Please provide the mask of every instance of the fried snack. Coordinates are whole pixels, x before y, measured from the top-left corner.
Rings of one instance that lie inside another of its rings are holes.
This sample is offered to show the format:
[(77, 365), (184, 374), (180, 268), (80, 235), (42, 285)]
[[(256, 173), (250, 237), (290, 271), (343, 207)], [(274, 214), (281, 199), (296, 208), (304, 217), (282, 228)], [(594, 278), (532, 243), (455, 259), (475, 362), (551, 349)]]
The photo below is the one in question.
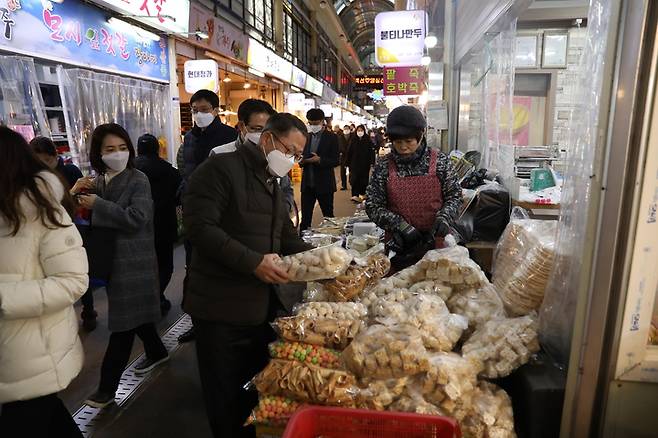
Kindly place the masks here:
[(397, 378), (414, 375), (427, 370), (428, 366), (427, 352), (423, 344), (421, 334), (415, 327), (408, 325), (400, 325), (393, 327), (389, 327), (382, 325), (374, 325), (360, 333), (348, 347), (343, 351), (342, 359), (346, 367), (360, 378), (384, 379)]
[(345, 273), (352, 259), (348, 252), (339, 246), (333, 245), (329, 245), (282, 258), (281, 263), (283, 268), (286, 270), (291, 281), (311, 281), (334, 278)]
[(472, 397), (477, 384), (477, 373), (480, 365), (467, 360), (455, 353), (445, 353), (441, 352), (432, 355), (429, 359), (429, 368), (428, 372), (418, 377), (418, 383), (422, 394), (425, 400), (437, 406), (447, 415), (462, 421), (467, 414), (471, 406)]
[(513, 371), (530, 360), (531, 355), (540, 350), (537, 335), (537, 322), (529, 316), (510, 319), (506, 318), (490, 320), (475, 331), (462, 347), (462, 353), (464, 358), (477, 362), (482, 362), (483, 368), (479, 374), (484, 377), (493, 378), (506, 377)]
[(402, 395), (409, 380), (408, 376), (398, 379), (376, 380), (371, 380), (368, 385), (361, 389), (357, 398), (357, 408), (383, 411), (390, 405), (400, 396)]
[(284, 426), (296, 411), (301, 407), (301, 403), (289, 398), (274, 396), (260, 396), (259, 403), (252, 411), (245, 425), (254, 424), (276, 426)]
[(497, 246), (495, 260), (493, 276), (493, 283), (501, 297), (507, 311), (511, 316), (522, 316), (539, 309), (543, 299), (551, 271), (556, 261), (555, 242), (557, 231), (557, 221), (522, 219), (510, 222), (506, 228)]
[(324, 283), (324, 287), (328, 293), (330, 299), (326, 301), (343, 302), (350, 301), (361, 293), (367, 285), (369, 275), (367, 268), (356, 265), (351, 265), (344, 274)]
[(481, 269), (469, 256), (468, 250), (464, 247), (460, 246), (453, 247), (428, 251), (424, 257), (417, 264), (421, 272), (423, 272), (425, 279), (432, 280), (436, 280), (441, 283), (455, 287), (481, 287), (489, 282)]
[(310, 344), (295, 342), (276, 341), (269, 344), (270, 357), (274, 359), (280, 359), (295, 360), (300, 362), (319, 366), (324, 368), (337, 369), (341, 367), (340, 358), (340, 354), (337, 350)]
[(439, 416), (444, 414), (438, 407), (428, 402), (421, 397), (410, 397), (406, 395), (403, 395), (387, 408), (388, 411), (405, 412), (427, 415), (434, 415)]
[(445, 285), (435, 280), (427, 280), (416, 283), (409, 287), (409, 290), (414, 293), (430, 295), (435, 295), (439, 297), (444, 301), (449, 299), (453, 292), (453, 288)]
[(259, 393), (269, 395), (277, 395), (311, 403), (334, 406), (354, 406), (358, 389), (354, 375), (342, 370), (334, 370), (287, 360), (273, 359), (264, 370), (259, 373), (252, 381)]
[(277, 318), (272, 324), (273, 328), (282, 339), (293, 342), (302, 342), (342, 350), (354, 339), (365, 325), (361, 320), (343, 320), (327, 318), (310, 319), (302, 316), (289, 317)]
[(464, 330), (468, 328), (468, 320), (460, 315), (450, 313), (443, 300), (435, 295), (416, 294), (406, 291), (400, 291), (381, 298), (372, 306), (372, 317), (379, 323), (390, 326), (394, 326), (398, 324), (409, 324), (419, 329), (424, 344), (426, 348), (439, 351), (450, 351), (459, 340)]
[(504, 318), (506, 315), (504, 310), (502, 301), (491, 284), (488, 284), (478, 289), (465, 289), (455, 293), (448, 299), (446, 303), (451, 312), (462, 315), (468, 319), (470, 329), (474, 330), (490, 320)]
[(475, 390), (473, 394), (473, 402), (469, 413), (461, 423), (461, 427), (464, 438), (516, 438), (514, 427), (513, 411), (510, 398), (505, 391), (493, 384), (482, 381)]
[(292, 312), (298, 316), (314, 319), (323, 319), (325, 318), (343, 320), (357, 320), (365, 318), (368, 313), (367, 309), (362, 303), (342, 302), (338, 303), (330, 302), (313, 302), (296, 305)]

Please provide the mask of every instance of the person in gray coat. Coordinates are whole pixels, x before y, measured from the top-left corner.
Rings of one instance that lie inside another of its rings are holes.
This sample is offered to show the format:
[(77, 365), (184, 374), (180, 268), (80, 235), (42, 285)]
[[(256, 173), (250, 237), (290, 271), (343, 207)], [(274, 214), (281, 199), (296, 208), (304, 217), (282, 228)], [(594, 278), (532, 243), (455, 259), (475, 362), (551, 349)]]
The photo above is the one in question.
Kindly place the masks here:
[[(168, 354), (155, 328), (155, 322), (160, 319), (160, 305), (156, 258), (153, 233), (153, 205), (148, 177), (134, 167), (135, 150), (126, 130), (116, 123), (97, 126), (92, 135), (89, 161), (100, 176), (96, 178), (81, 178), (74, 187), (80, 207), (91, 210), (91, 226), (117, 230), (112, 270), (107, 289), (109, 308), (108, 329), (112, 331), (101, 369), (101, 377), (98, 391), (86, 400), (86, 404), (101, 409), (113, 402), (120, 378), (129, 360), (135, 334), (144, 342), (145, 359), (135, 366), (135, 373), (139, 374), (148, 372), (168, 359)], [(79, 194), (83, 188), (93, 193)]]

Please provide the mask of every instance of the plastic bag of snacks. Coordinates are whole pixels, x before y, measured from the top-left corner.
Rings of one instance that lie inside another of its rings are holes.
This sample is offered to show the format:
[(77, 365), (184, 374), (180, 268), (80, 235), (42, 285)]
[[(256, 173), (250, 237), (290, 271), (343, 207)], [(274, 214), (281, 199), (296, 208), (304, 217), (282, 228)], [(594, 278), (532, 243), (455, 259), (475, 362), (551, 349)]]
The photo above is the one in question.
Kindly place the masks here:
[(419, 268), (425, 272), (425, 278), (430, 279), (437, 280), (441, 283), (455, 287), (479, 287), (488, 283), (488, 281), (481, 269), (469, 256), (468, 250), (464, 247), (460, 246), (428, 251), (426, 255), (418, 263)]
[(444, 301), (449, 299), (453, 292), (452, 288), (434, 280), (424, 280), (426, 281), (419, 282), (409, 287), (409, 290), (414, 293), (431, 295), (435, 295), (439, 297)]
[(336, 244), (342, 244), (342, 239), (337, 236), (328, 234), (316, 233), (307, 230), (302, 233), (302, 239), (316, 248)]
[(347, 251), (337, 245), (329, 245), (300, 253), (284, 257), (281, 260), (282, 267), (286, 270), (291, 281), (312, 281), (324, 279), (331, 279), (343, 274), (347, 269), (352, 259)]
[(343, 302), (351, 300), (360, 294), (364, 289), (369, 279), (369, 273), (367, 268), (355, 265), (351, 265), (344, 274), (324, 283), (324, 286), (327, 291), (330, 298), (328, 301)]
[(446, 303), (451, 312), (462, 315), (468, 319), (470, 329), (475, 329), (492, 319), (496, 319), (505, 318), (506, 316), (501, 299), (491, 284), (489, 284), (478, 289), (465, 289), (454, 294), (448, 299)]
[(453, 417), (460, 421), (465, 417), (471, 404), (473, 393), (477, 385), (477, 379), (478, 365), (466, 359), (455, 353), (434, 353), (429, 359), (429, 368), (428, 372), (418, 377), (420, 389), (425, 399), (440, 408), (445, 414)]
[(482, 381), (475, 390), (473, 396), (473, 402), (469, 413), (461, 424), (462, 433), (465, 438), (516, 438), (514, 427), (513, 410), (510, 398), (505, 391), (493, 384)]
[(276, 396), (260, 396), (258, 405), (254, 409), (247, 420), (246, 425), (254, 424), (276, 426), (281, 426), (285, 425), (295, 412), (301, 407), (301, 403), (288, 398)]
[(325, 288), (321, 283), (315, 282), (308, 282), (305, 290), (303, 294), (303, 302), (322, 302), (333, 301), (333, 297)]
[(506, 228), (497, 246), (493, 274), (493, 282), (504, 303), (506, 310), (513, 316), (525, 315), (539, 309), (543, 299), (550, 274), (556, 259), (555, 244), (557, 233), (557, 221), (522, 219), (511, 221)]
[(318, 366), (306, 364), (295, 361), (272, 359), (266, 368), (255, 377), (252, 382), (260, 394), (277, 395), (311, 403), (334, 406), (354, 406), (358, 390), (355, 376), (345, 371), (323, 368)]
[(464, 358), (482, 363), (484, 368), (479, 374), (484, 377), (493, 378), (506, 377), (513, 371), (530, 360), (531, 355), (539, 351), (539, 345), (537, 337), (537, 322), (529, 316), (510, 319), (495, 319), (487, 322), (475, 331), (462, 347), (462, 353)]
[(294, 342), (275, 341), (269, 345), (270, 356), (274, 359), (285, 359), (320, 366), (324, 368), (336, 369), (341, 367), (340, 358), (340, 353), (336, 350), (310, 344)]
[(357, 408), (383, 411), (404, 393), (406, 387), (409, 381), (409, 376), (397, 379), (375, 380), (369, 381), (367, 385), (361, 389), (357, 398)]
[(342, 302), (312, 302), (296, 305), (293, 310), (293, 313), (298, 316), (314, 319), (316, 318), (320, 319), (329, 318), (343, 320), (359, 320), (367, 317), (367, 309), (362, 303)]
[(394, 327), (389, 327), (382, 325), (374, 325), (360, 333), (342, 354), (342, 359), (348, 369), (361, 378), (384, 379), (397, 378), (414, 375), (428, 370), (427, 352), (423, 344), (421, 334), (415, 327), (407, 325), (401, 325)]
[(358, 320), (342, 320), (327, 318), (310, 319), (305, 317), (298, 316), (294, 317), (277, 318), (272, 324), (279, 337), (291, 342), (301, 342), (333, 348), (340, 350), (344, 349), (358, 334), (365, 325), (364, 321)]
[(387, 408), (388, 411), (407, 412), (428, 415), (445, 415), (445, 413), (438, 407), (426, 400), (422, 395), (422, 393), (417, 383), (413, 381), (408, 385), (406, 386), (403, 394)]

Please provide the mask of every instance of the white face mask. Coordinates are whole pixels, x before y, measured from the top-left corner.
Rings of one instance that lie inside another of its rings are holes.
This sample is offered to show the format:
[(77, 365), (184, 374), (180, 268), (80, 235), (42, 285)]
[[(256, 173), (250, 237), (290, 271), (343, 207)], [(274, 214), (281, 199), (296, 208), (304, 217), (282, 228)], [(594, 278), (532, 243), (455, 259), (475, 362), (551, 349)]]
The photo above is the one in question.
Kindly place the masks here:
[(262, 133), (261, 132), (253, 133), (249, 133), (249, 132), (244, 135), (245, 139), (245, 141), (249, 141), (255, 144), (259, 144)]
[(209, 126), (213, 121), (215, 118), (214, 114), (210, 113), (205, 113), (200, 112), (193, 114), (193, 120), (196, 125), (200, 128), (204, 128)]
[(322, 125), (308, 125), (307, 128), (309, 132), (314, 134), (320, 132), (322, 128)]
[(106, 154), (101, 156), (102, 160), (107, 167), (112, 170), (116, 172), (122, 172), (126, 168), (130, 155), (129, 151), (119, 151)]
[(286, 176), (292, 168), (294, 164), (294, 158), (289, 158), (282, 152), (276, 149), (267, 154), (266, 158), (268, 163), (268, 169), (271, 174), (275, 176), (280, 178)]
[(358, 132), (356, 133), (359, 138), (363, 137), (364, 136), (364, 132), (360, 131), (356, 131)]
[(346, 136), (350, 135), (351, 131), (348, 129), (344, 129), (343, 132), (345, 136)]

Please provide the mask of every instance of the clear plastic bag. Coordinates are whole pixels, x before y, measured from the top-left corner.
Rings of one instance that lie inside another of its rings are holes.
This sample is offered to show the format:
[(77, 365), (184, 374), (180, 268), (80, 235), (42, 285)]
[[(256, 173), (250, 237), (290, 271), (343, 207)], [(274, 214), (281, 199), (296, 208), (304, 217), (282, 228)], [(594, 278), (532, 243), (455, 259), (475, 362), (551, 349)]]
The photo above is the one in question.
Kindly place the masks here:
[(409, 385), (406, 386), (403, 394), (387, 408), (388, 411), (405, 412), (427, 415), (447, 415), (439, 407), (426, 400), (423, 396), (417, 381), (411, 381)]
[(302, 234), (302, 239), (306, 242), (317, 248), (336, 244), (341, 245), (342, 243), (342, 238), (334, 235), (320, 233), (316, 233), (311, 231), (304, 231)]
[(291, 281), (313, 281), (334, 278), (345, 273), (352, 259), (349, 253), (338, 245), (328, 245), (300, 253), (284, 257), (281, 260), (282, 267), (286, 270)]
[(482, 364), (481, 376), (489, 378), (505, 377), (522, 365), (528, 362), (531, 356), (539, 350), (539, 345), (537, 337), (537, 328), (536, 315), (515, 318), (497, 319), (489, 321), (475, 331), (471, 337), (466, 341), (462, 348), (463, 357), (474, 362), (478, 362)]
[(333, 301), (333, 295), (328, 292), (321, 283), (315, 282), (308, 282), (303, 294), (303, 302), (322, 302)]
[(490, 284), (478, 289), (465, 289), (455, 293), (445, 302), (451, 312), (461, 315), (467, 318), (469, 322), (469, 329), (473, 330), (481, 326), (488, 321), (492, 319), (506, 318), (503, 302), (492, 285)]
[(465, 419), (460, 424), (464, 438), (516, 438), (514, 427), (513, 410), (510, 398), (504, 390), (491, 383), (482, 381), (475, 390), (473, 396), (473, 401), (471, 410)]
[(488, 281), (481, 269), (469, 256), (468, 250), (464, 247), (460, 246), (455, 246), (442, 249), (429, 251), (417, 265), (424, 275), (420, 275), (429, 280), (437, 280), (441, 283), (455, 287), (479, 287), (488, 283)]
[(374, 410), (379, 411), (383, 411), (405, 392), (405, 389), (409, 381), (409, 376), (397, 379), (375, 380), (369, 381), (366, 387), (361, 389), (357, 398), (357, 408)]
[(284, 397), (267, 396), (260, 396), (258, 405), (252, 411), (247, 420), (245, 425), (252, 425), (285, 426), (290, 418), (302, 405), (301, 403), (292, 399)]
[(368, 313), (367, 309), (362, 303), (342, 302), (311, 302), (309, 303), (303, 303), (296, 305), (293, 309), (293, 313), (297, 316), (314, 319), (360, 320), (366, 318)]
[(344, 302), (352, 300), (361, 294), (366, 287), (375, 283), (390, 271), (390, 261), (385, 255), (381, 254), (370, 257), (365, 266), (351, 265), (344, 274), (335, 278), (335, 279), (324, 282), (324, 287), (329, 293), (331, 297), (330, 301)]
[(319, 366), (324, 368), (335, 369), (341, 368), (340, 356), (340, 352), (336, 350), (311, 344), (296, 342), (276, 341), (269, 344), (270, 357), (274, 359), (285, 359)]
[(282, 339), (293, 342), (302, 342), (342, 350), (352, 341), (365, 326), (364, 322), (360, 320), (339, 320), (331, 318), (322, 318), (312, 319), (300, 316), (292, 317), (277, 318), (272, 324), (275, 331)]
[(518, 219), (509, 223), (504, 232), (496, 248), (495, 263), (493, 269), (493, 283), (501, 297), (508, 313), (515, 316), (522, 316), (539, 309), (542, 302), (551, 272), (556, 259), (555, 244), (557, 229), (557, 221), (551, 221), (524, 219)]
[(293, 361), (273, 359), (264, 370), (259, 373), (251, 382), (261, 394), (287, 397), (305, 402), (323, 405), (353, 407), (355, 400), (359, 390), (356, 384), (355, 376), (346, 371), (324, 368)]
[(401, 325), (394, 327), (389, 327), (382, 325), (374, 325), (360, 333), (348, 347), (343, 351), (342, 360), (348, 369), (361, 378), (384, 379), (397, 378), (414, 375), (428, 370), (427, 351), (423, 344), (421, 334), (415, 327), (407, 325)]

